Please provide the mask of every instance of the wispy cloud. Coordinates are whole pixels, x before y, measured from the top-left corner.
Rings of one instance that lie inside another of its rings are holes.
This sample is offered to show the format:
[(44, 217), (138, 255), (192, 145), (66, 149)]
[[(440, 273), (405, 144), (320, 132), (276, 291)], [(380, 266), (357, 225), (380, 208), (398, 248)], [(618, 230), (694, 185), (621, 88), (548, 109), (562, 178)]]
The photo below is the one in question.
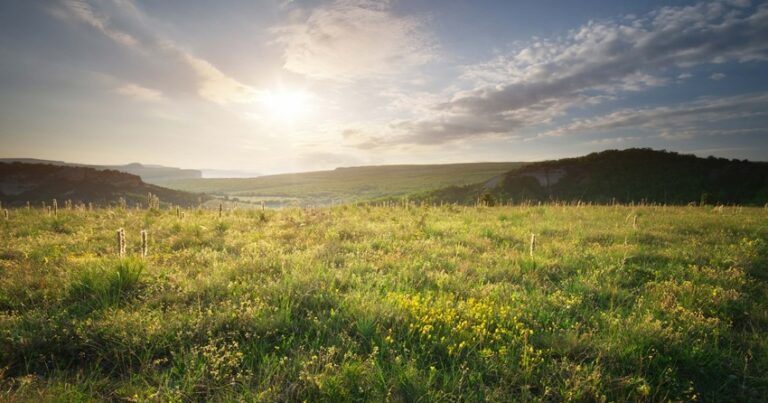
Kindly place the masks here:
[(220, 70), (208, 61), (193, 55), (170, 42), (166, 44), (166, 48), (176, 53), (192, 69), (199, 79), (197, 83), (197, 92), (201, 97), (221, 105), (233, 103), (237, 103), (252, 102), (255, 98), (257, 91), (253, 88), (227, 75)]
[(122, 45), (131, 47), (135, 46), (139, 43), (132, 35), (112, 27), (109, 19), (106, 15), (97, 14), (88, 2), (84, 0), (64, 0), (60, 3), (63, 9), (53, 9), (57, 16), (71, 16), (95, 28), (114, 41)]
[[(61, 0), (60, 7), (54, 6), (52, 10), (56, 16), (64, 18), (72, 17), (81, 22), (98, 29), (104, 35), (113, 41), (128, 48), (141, 50), (153, 59), (168, 60), (169, 64), (179, 62), (193, 73), (197, 79), (194, 83), (198, 96), (221, 105), (253, 101), (256, 91), (251, 87), (224, 73), (211, 62), (195, 55), (173, 40), (162, 36), (152, 30), (146, 22), (148, 18), (129, 0), (114, 0), (111, 7), (97, 8), (101, 3), (96, 3), (85, 0)], [(149, 100), (156, 97), (152, 90), (136, 86), (119, 88), (119, 93)], [(111, 22), (111, 13), (131, 23), (131, 27), (136, 31), (141, 31), (143, 40), (116, 27)]]
[[(469, 89), (455, 92), (450, 99), (432, 106), (432, 116), (409, 122), (399, 122), (396, 126), (409, 132), (389, 132), (385, 141), (377, 140), (377, 144), (416, 144), (425, 143), (436, 144), (490, 135), (511, 137), (521, 130), (548, 123), (572, 109), (613, 99), (617, 94), (666, 85), (676, 77), (675, 69), (730, 62), (768, 61), (768, 3), (749, 8), (744, 2), (717, 1), (682, 7), (664, 7), (643, 16), (629, 16), (611, 21), (591, 22), (572, 31), (563, 39), (537, 39), (509, 54), (499, 56), (488, 62), (465, 67), (464, 78), (475, 86)], [(689, 78), (684, 72), (678, 79)]]
[(160, 91), (141, 86), (137, 84), (130, 83), (118, 87), (114, 90), (118, 93), (138, 100), (154, 102), (159, 101), (163, 99), (163, 95)]
[(727, 77), (726, 76), (726, 75), (722, 73), (715, 73), (709, 76), (711, 77), (708, 77), (712, 80), (719, 81)]
[[(579, 119), (553, 130), (541, 134), (541, 136), (560, 136), (569, 134), (603, 132), (619, 129), (632, 128), (649, 129), (667, 138), (690, 138), (699, 134), (712, 134), (714, 130), (705, 127), (709, 124), (728, 120), (768, 115), (768, 93), (757, 93), (730, 97), (716, 98), (709, 97), (677, 105), (648, 108), (633, 108), (623, 109), (606, 115), (584, 119)], [(722, 134), (723, 130), (717, 128), (716, 133)]]
[(338, 0), (328, 5), (318, 7), (309, 11), (303, 10), (295, 16), (293, 22), (275, 29), (276, 42), (284, 47), (284, 69), (312, 78), (339, 81), (347, 81), (368, 77), (378, 77), (399, 72), (410, 67), (424, 64), (436, 56), (434, 41), (423, 28), (424, 20), (411, 16), (399, 16), (392, 13), (390, 1), (352, 0)]

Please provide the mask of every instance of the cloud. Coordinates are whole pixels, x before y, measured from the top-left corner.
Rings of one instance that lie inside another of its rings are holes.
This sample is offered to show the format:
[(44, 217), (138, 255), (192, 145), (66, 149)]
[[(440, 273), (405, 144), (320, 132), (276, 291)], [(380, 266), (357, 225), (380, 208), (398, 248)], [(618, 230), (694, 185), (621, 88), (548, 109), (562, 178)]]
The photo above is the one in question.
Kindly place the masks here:
[(355, 136), (344, 136), (347, 142), (360, 149), (370, 149), (405, 146), (423, 146), (438, 145), (450, 142), (478, 139), (514, 139), (523, 138), (514, 131), (552, 122), (553, 118), (563, 115), (566, 110), (577, 105), (587, 105), (603, 102), (608, 96), (577, 96), (572, 99), (555, 104), (548, 102), (499, 114), (474, 114), (454, 113), (447, 111), (439, 111), (421, 119), (395, 121), (381, 128), (364, 130), (354, 129)]
[(275, 29), (276, 43), (284, 46), (284, 69), (312, 78), (339, 81), (350, 81), (366, 77), (390, 75), (425, 63), (435, 58), (435, 48), (432, 38), (423, 30), (424, 20), (410, 16), (399, 16), (392, 13), (390, 1), (350, 0), (337, 0), (329, 5), (316, 8), (297, 17), (293, 23)]
[(711, 77), (708, 77), (712, 80), (718, 81), (723, 79), (726, 78), (726, 75), (722, 73), (715, 73), (709, 76)]
[(624, 137), (615, 137), (599, 139), (591, 140), (588, 144), (602, 145), (615, 144), (619, 144), (623, 143), (632, 142), (642, 139), (642, 137), (638, 136), (626, 136)]
[[(179, 65), (190, 71), (196, 79), (191, 85), (195, 87), (197, 93), (200, 97), (221, 105), (254, 101), (257, 91), (251, 87), (224, 73), (211, 62), (193, 54), (174, 41), (159, 35), (150, 28), (145, 15), (129, 0), (115, 0), (105, 3), (88, 2), (87, 0), (62, 0), (59, 7), (52, 7), (53, 14), (61, 18), (74, 17), (79, 21), (96, 28), (114, 42), (134, 50), (139, 50), (152, 59), (152, 64), (157, 59), (166, 61), (166, 65)], [(147, 100), (154, 96), (146, 91), (156, 91), (136, 86), (119, 89), (118, 92)], [(113, 26), (112, 21), (116, 17), (141, 35), (132, 35)], [(105, 6), (99, 8), (93, 5)]]
[[(622, 92), (646, 90), (673, 82), (675, 70), (707, 64), (738, 63), (768, 60), (768, 3), (749, 8), (725, 0), (682, 7), (664, 7), (643, 16), (628, 16), (613, 21), (591, 22), (571, 31), (563, 38), (534, 40), (510, 54), (501, 55), (488, 62), (465, 67), (463, 77), (473, 88), (454, 92), (450, 99), (432, 105), (432, 116), (398, 125), (412, 128), (413, 132), (396, 134), (383, 144), (419, 143), (427, 137), (432, 145), (488, 135), (512, 136), (518, 131), (547, 123), (573, 109), (610, 100)], [(460, 122), (485, 119), (486, 124), (468, 125)], [(678, 79), (688, 78), (684, 72)]]
[(190, 53), (179, 48), (175, 45), (170, 43), (166, 46), (177, 53), (192, 69), (199, 79), (197, 86), (197, 93), (202, 97), (218, 104), (245, 103), (254, 101), (257, 91), (251, 87), (242, 83), (231, 77), (225, 74), (209, 62), (203, 59), (196, 57)]
[(108, 17), (96, 13), (89, 3), (84, 0), (63, 0), (60, 5), (64, 8), (64, 12), (60, 9), (55, 10), (55, 14), (59, 16), (69, 15), (97, 29), (112, 40), (122, 45), (131, 47), (135, 46), (139, 43), (132, 35), (113, 28)]
[(471, 67), (468, 73), (480, 76), (491, 76), (502, 68), (507, 77), (504, 82), (458, 95), (444, 106), (451, 109), (476, 113), (495, 113), (522, 108), (552, 99), (568, 99), (586, 91), (608, 91), (616, 88), (637, 90), (660, 84), (654, 76), (671, 67), (686, 67), (708, 63), (741, 62), (768, 59), (768, 5), (762, 5), (751, 15), (722, 3), (714, 2), (685, 7), (665, 7), (647, 16), (628, 21), (596, 23), (592, 22), (571, 32), (564, 41), (540, 41), (524, 48), (510, 58), (503, 57), (485, 65)]
[(448, 141), (478, 137), (488, 137), (505, 135), (511, 126), (523, 126), (524, 122), (514, 122), (510, 119), (501, 122), (485, 119), (481, 117), (474, 118), (465, 116), (459, 117), (445, 117), (441, 119), (407, 120), (393, 122), (383, 127), (373, 128), (350, 128), (343, 130), (342, 136), (346, 142), (359, 149), (373, 149), (397, 146), (430, 145), (440, 144)]
[(116, 88), (116, 92), (122, 95), (124, 95), (138, 100), (154, 102), (159, 101), (163, 99), (163, 95), (160, 91), (144, 87), (133, 83), (129, 83)]
[[(768, 115), (768, 93), (759, 93), (719, 98), (702, 98), (694, 101), (671, 106), (665, 106), (649, 108), (635, 108), (623, 109), (606, 115), (584, 119), (579, 119), (549, 132), (543, 133), (539, 136), (560, 136), (568, 134), (590, 132), (604, 132), (619, 129), (634, 128), (649, 129), (660, 133), (660, 137), (673, 138), (689, 138), (701, 133), (712, 133), (723, 134), (723, 129), (710, 129), (705, 127), (711, 123), (737, 119)], [(730, 132), (737, 131), (743, 133), (745, 129), (726, 129)]]

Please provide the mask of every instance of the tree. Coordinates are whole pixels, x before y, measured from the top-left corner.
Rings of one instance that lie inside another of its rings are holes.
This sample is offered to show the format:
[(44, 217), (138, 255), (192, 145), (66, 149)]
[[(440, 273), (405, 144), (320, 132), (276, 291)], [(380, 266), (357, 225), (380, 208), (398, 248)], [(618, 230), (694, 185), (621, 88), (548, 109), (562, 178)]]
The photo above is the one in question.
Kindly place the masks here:
[(486, 191), (480, 196), (480, 204), (491, 207), (491, 206), (495, 206), (496, 202), (494, 196), (490, 193)]

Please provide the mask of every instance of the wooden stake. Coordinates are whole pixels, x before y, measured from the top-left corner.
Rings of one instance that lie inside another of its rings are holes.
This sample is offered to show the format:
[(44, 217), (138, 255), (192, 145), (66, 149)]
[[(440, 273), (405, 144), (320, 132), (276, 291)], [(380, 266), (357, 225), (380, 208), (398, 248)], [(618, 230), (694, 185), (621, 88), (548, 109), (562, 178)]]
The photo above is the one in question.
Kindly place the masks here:
[(116, 235), (116, 239), (117, 245), (118, 255), (120, 258), (124, 257), (125, 253), (125, 232), (123, 228), (121, 228), (117, 231)]
[(141, 234), (141, 243), (142, 257), (146, 258), (145, 257), (148, 255), (148, 234), (146, 230), (142, 230), (140, 234)]

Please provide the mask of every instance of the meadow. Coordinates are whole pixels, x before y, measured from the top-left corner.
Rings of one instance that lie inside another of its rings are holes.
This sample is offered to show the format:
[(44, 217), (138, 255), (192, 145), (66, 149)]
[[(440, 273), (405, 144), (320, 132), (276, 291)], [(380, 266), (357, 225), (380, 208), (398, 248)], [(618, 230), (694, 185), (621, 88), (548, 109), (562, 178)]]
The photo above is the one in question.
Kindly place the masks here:
[(200, 192), (233, 198), (248, 203), (260, 204), (263, 200), (270, 207), (325, 205), (362, 201), (385, 197), (395, 197), (447, 187), (483, 183), (494, 177), (519, 168), (525, 164), (518, 162), (497, 162), (493, 163), (470, 163), (427, 165), (396, 165), (351, 167), (332, 170), (260, 176), (253, 178), (229, 178), (173, 180), (160, 183), (164, 186), (174, 189), (192, 192)]
[[(346, 205), (316, 209), (210, 211), (206, 210), (59, 210), (56, 216), (37, 209), (11, 209), (0, 225), (0, 400), (13, 401), (535, 401), (766, 401), (768, 384), (768, 209), (739, 207), (591, 206), (505, 206), (497, 207)], [(126, 253), (120, 258), (115, 231), (125, 229)], [(147, 256), (143, 258), (139, 233), (148, 232)]]

